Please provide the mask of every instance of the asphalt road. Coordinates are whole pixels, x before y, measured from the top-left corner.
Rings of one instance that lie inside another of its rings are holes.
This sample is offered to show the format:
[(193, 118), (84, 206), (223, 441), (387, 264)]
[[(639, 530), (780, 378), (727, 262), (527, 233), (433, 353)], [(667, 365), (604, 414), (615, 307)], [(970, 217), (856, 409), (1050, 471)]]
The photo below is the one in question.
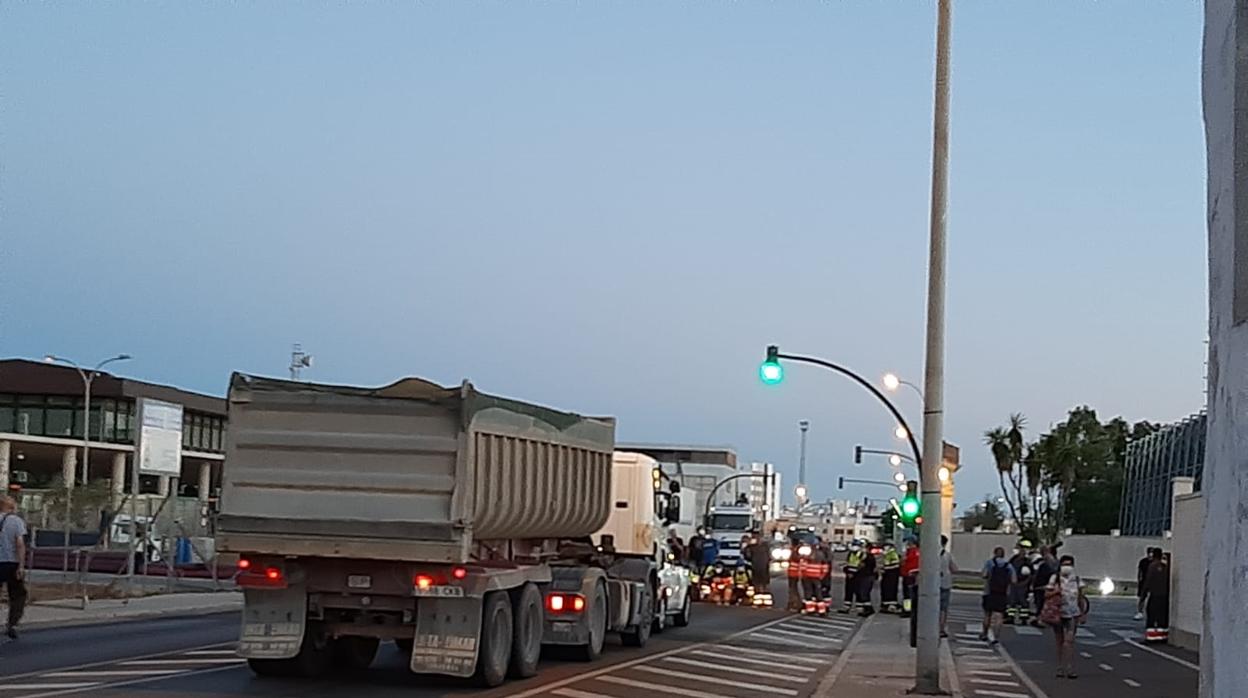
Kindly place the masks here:
[[(858, 628), (857, 618), (807, 619), (780, 611), (696, 604), (692, 625), (654, 636), (644, 649), (625, 648), (612, 638), (602, 659), (592, 664), (544, 658), (538, 677), (485, 691), (456, 680), (411, 675), (406, 669), (406, 658), (393, 644), (384, 644), (372, 668), (359, 675), (309, 681), (255, 678), (233, 651), (238, 625), (237, 614), (31, 631), (17, 641), (0, 644), (0, 698), (39, 698), (68, 695), (131, 697), (210, 698), (230, 696), (300, 697), (340, 696), (426, 698), (446, 696), (587, 698), (591, 696), (634, 696), (666, 687), (688, 698), (803, 698), (809, 696)], [(785, 603), (782, 590), (776, 605)]]
[(1087, 624), (1079, 629), (1076, 643), (1078, 680), (1056, 678), (1055, 641), (1049, 629), (1007, 626), (1002, 638), (1003, 654), (977, 639), (982, 619), (979, 594), (955, 592), (949, 627), (951, 646), (958, 666), (960, 681), (966, 695), (989, 698), (1098, 698), (1109, 695), (1124, 698), (1195, 698), (1198, 694), (1198, 657), (1193, 653), (1166, 646), (1146, 646), (1142, 644), (1143, 623), (1131, 619), (1136, 609), (1134, 599), (1118, 597), (1092, 598), (1092, 608)]

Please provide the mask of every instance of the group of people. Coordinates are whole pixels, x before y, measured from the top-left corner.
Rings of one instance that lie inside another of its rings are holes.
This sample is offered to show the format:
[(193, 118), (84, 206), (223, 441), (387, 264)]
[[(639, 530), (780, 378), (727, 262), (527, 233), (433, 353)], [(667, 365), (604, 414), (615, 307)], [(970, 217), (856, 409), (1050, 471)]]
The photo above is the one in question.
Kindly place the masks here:
[(1166, 642), (1169, 637), (1170, 579), (1169, 556), (1160, 548), (1149, 548), (1145, 557), (1140, 560), (1137, 579), (1139, 604), (1135, 620), (1146, 620), (1145, 642)]

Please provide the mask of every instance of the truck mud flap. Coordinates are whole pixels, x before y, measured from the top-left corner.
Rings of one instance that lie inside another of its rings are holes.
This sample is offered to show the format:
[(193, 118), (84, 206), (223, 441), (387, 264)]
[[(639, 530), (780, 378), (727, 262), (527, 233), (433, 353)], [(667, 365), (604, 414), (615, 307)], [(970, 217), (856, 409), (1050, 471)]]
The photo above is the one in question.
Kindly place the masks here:
[(416, 673), (448, 675), (458, 677), (470, 677), (475, 673), (481, 627), (482, 599), (471, 598), (422, 598), (418, 600), (416, 627), (409, 670)]
[(307, 595), (303, 587), (293, 587), (280, 590), (244, 590), (245, 600), (238, 653), (241, 657), (259, 659), (287, 659), (296, 656), (301, 648), (307, 619)]

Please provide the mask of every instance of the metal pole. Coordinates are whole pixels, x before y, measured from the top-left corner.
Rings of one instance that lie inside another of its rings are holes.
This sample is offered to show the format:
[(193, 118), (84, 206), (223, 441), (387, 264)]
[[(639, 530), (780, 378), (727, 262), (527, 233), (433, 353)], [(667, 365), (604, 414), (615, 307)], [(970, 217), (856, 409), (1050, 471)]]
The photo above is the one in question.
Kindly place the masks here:
[(80, 480), (82, 484), (87, 485), (89, 474), (89, 459), (90, 455), (89, 434), (91, 391), (92, 382), (94, 378), (94, 373), (89, 374), (79, 369), (84, 382), (84, 410), (83, 415), (84, 419), (83, 432), (83, 461)]
[(809, 427), (809, 421), (805, 420), (800, 420), (799, 425), (801, 434), (800, 441), (799, 474), (798, 484), (806, 486), (806, 460), (807, 434)]
[(923, 457), (921, 461), (921, 503), (925, 518), (921, 527), (915, 694), (940, 694), (939, 619), (939, 599), (940, 539), (942, 532), (940, 467), (943, 457), (943, 387), (944, 373), (946, 236), (950, 78), (951, 0), (938, 0), (934, 102), (932, 175), (926, 345), (924, 386)]
[(131, 494), (129, 502), (128, 547), (127, 576), (127, 585), (128, 589), (127, 598), (133, 596), (134, 585), (135, 559), (137, 528), (136, 522), (138, 510), (137, 506), (140, 484), (139, 470), (140, 464), (140, 452), (137, 439), (132, 440), (136, 445), (131, 462)]

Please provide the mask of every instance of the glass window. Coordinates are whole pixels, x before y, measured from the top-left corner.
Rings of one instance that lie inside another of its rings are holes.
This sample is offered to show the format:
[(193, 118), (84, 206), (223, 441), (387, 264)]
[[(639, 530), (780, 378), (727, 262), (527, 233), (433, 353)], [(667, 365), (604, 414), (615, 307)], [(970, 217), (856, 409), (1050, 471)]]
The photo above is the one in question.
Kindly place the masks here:
[(0, 432), (14, 432), (16, 423), (14, 407), (9, 405), (0, 405)]
[(15, 432), (30, 435), (45, 435), (45, 412), (42, 397), (24, 397), (19, 398), (16, 416), (16, 423)]

